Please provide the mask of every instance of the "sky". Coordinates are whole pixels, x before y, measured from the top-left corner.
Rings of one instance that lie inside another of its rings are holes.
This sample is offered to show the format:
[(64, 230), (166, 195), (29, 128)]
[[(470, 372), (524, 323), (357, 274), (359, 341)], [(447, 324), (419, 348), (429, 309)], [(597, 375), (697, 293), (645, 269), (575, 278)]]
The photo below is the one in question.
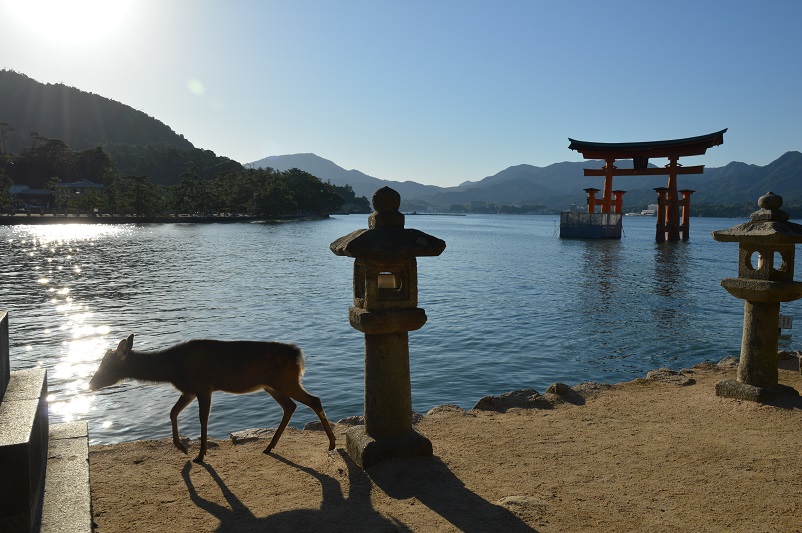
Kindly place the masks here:
[(543, 166), (562, 161), (582, 161), (581, 155), (568, 149), (568, 138), (601, 142), (649, 141), (697, 136), (728, 128), (723, 145), (680, 163), (718, 167), (735, 160), (764, 166), (790, 150), (802, 150), (802, 0), (547, 1), (543, 0), (406, 0), (399, 2), (376, 0), (0, 0), (0, 69), (11, 69), (44, 83), (61, 83), (124, 103), (162, 121), (197, 146), (246, 164), (268, 156), (312, 152), (339, 165), (383, 179), (449, 186), (480, 179), (517, 164)]

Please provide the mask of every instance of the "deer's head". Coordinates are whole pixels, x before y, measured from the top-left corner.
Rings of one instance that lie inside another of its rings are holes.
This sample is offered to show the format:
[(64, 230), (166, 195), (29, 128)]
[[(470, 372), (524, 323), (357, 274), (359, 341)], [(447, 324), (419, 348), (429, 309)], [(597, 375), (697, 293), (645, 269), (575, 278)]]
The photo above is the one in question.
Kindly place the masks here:
[(88, 386), (91, 391), (115, 384), (126, 376), (126, 358), (132, 349), (134, 336), (132, 333), (128, 338), (121, 340), (116, 349), (107, 351), (94, 375), (91, 379)]

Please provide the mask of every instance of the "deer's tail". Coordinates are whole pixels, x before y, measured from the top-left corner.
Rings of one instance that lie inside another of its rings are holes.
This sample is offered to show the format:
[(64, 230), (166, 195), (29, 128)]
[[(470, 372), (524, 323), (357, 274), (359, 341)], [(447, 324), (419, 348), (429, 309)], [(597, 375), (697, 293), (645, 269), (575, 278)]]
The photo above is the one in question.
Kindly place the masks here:
[(296, 346), (295, 345), (296, 353), (296, 363), (299, 369), (299, 378), (304, 376), (305, 371), (305, 356), (302, 349)]

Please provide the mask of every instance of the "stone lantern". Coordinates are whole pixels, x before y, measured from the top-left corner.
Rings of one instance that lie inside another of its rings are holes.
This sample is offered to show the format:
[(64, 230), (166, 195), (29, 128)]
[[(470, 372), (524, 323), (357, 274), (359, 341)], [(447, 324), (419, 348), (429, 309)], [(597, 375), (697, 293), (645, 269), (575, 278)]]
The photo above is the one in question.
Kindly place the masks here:
[(409, 362), (408, 332), (421, 328), (427, 320), (425, 311), (418, 307), (418, 290), (416, 256), (436, 256), (442, 253), (446, 245), (444, 241), (418, 230), (404, 228), (404, 215), (399, 212), (400, 195), (388, 186), (374, 192), (372, 199), (374, 211), (368, 218), (368, 229), (359, 230), (338, 239), (329, 246), (336, 255), (354, 257), (354, 304), (349, 310), (350, 325), (365, 334), (364, 415), (366, 425), (353, 428), (347, 432), (347, 451), (357, 464), (366, 467), (388, 458), (433, 455), (431, 442), (412, 428), (411, 388)]
[(789, 215), (781, 210), (782, 198), (770, 192), (760, 198), (758, 202), (760, 209), (751, 215), (751, 221), (728, 229), (712, 232), (713, 238), (718, 241), (739, 243), (739, 257), (738, 278), (726, 278), (720, 284), (734, 296), (745, 300), (743, 333), (739, 366), (737, 372), (737, 381), (728, 380), (717, 383), (716, 395), (756, 401), (764, 401), (779, 394), (799, 395), (795, 389), (778, 384), (778, 348), (780, 303), (802, 298), (802, 282), (794, 282), (795, 244), (802, 242), (802, 226), (788, 221)]

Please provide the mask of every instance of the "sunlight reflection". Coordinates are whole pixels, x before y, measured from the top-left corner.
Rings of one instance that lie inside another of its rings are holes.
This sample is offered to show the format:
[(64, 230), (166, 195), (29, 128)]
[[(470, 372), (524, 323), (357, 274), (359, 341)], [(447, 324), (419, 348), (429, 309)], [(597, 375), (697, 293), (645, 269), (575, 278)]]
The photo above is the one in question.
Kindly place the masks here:
[[(96, 395), (88, 393), (88, 383), (107, 347), (107, 337), (111, 330), (107, 324), (98, 324), (98, 318), (84, 278), (86, 269), (93, 269), (94, 254), (87, 255), (86, 251), (100, 243), (131, 232), (131, 227), (109, 225), (64, 224), (63, 225), (17, 226), (12, 229), (18, 238), (3, 240), (14, 246), (11, 250), (29, 271), (28, 283), (36, 286), (33, 299), (44, 297), (34, 303), (42, 302), (47, 309), (39, 322), (30, 325), (31, 343), (20, 347), (30, 360), (30, 355), (44, 350), (49, 354), (34, 361), (37, 366), (47, 368), (49, 382), (48, 405), (54, 421), (71, 421), (87, 417), (94, 408)], [(110, 420), (105, 427), (112, 425)]]
[(72, 327), (62, 325), (62, 329), (71, 329), (72, 340), (63, 342), (62, 345), (66, 350), (62, 358), (53, 368), (53, 377), (63, 384), (63, 389), (58, 393), (50, 395), (48, 399), (51, 411), (59, 415), (66, 421), (74, 420), (88, 414), (92, 408), (96, 397), (87, 393), (89, 379), (97, 367), (97, 360), (103, 353), (106, 345), (105, 336), (111, 329), (106, 325), (90, 325), (82, 323), (92, 317), (92, 313), (82, 313), (72, 317)]
[(79, 417), (88, 413), (94, 400), (94, 396), (86, 395), (73, 394), (68, 401), (59, 401), (49, 404), (49, 410), (53, 413), (60, 415), (62, 419), (66, 422), (74, 421)]
[[(55, 248), (51, 244), (55, 243), (68, 241), (85, 240), (92, 240), (102, 236), (119, 233), (125, 230), (118, 226), (98, 224), (99, 225), (77, 224), (64, 224), (60, 225), (55, 224), (49, 225), (33, 226), (30, 230), (34, 239), (38, 239), (40, 246), (50, 245), (51, 251), (55, 252)], [(74, 250), (69, 249), (70, 253)]]

